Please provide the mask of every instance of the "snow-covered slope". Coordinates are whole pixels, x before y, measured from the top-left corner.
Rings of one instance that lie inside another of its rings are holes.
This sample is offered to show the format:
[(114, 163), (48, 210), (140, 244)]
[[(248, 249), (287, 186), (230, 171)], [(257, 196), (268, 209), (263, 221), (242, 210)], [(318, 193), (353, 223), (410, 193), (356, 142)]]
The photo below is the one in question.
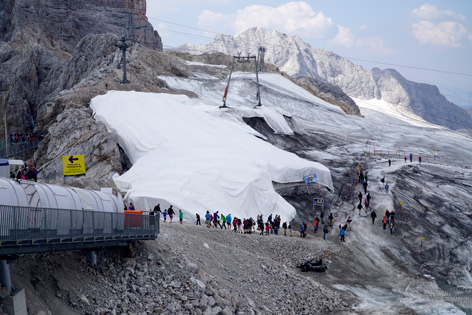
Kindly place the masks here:
[[(127, 191), (126, 198), (140, 209), (149, 210), (159, 203), (166, 208), (171, 204), (185, 212), (187, 217), (210, 210), (243, 218), (255, 217), (259, 214), (279, 213), (285, 220), (295, 217), (295, 208), (275, 192), (272, 182), (284, 183), (302, 182), (305, 175), (317, 174), (319, 183), (333, 190), (333, 185), (329, 169), (318, 163), (302, 159), (293, 154), (274, 147), (243, 122), (242, 117), (259, 115), (265, 118), (276, 131), (283, 134), (293, 134), (281, 111), (269, 107), (232, 109), (228, 113), (210, 105), (209, 99), (190, 99), (186, 96), (178, 95), (112, 91), (105, 95), (94, 98), (91, 104), (96, 119), (104, 122), (109, 130), (125, 150), (133, 165), (129, 171), (114, 180), (121, 191)], [(274, 77), (269, 75), (268, 80), (275, 84), (280, 80), (295, 87), (290, 81), (280, 76)], [(307, 98), (313, 98), (309, 93), (299, 90)], [(185, 86), (185, 80), (181, 80), (181, 88)]]
[(283, 71), (293, 76), (307, 76), (322, 80), (341, 87), (350, 96), (365, 100), (374, 99), (383, 99), (398, 106), (400, 110), (412, 112), (426, 120), (453, 129), (472, 128), (472, 119), (465, 110), (446, 100), (435, 86), (413, 82), (405, 79), (397, 71), (390, 69), (383, 70), (377, 69), (369, 71), (330, 51), (312, 47), (297, 36), (288, 35), (283, 33), (258, 27), (253, 27), (235, 36), (225, 35), (217, 35), (213, 42), (208, 44), (194, 45), (187, 43), (177, 49), (193, 54), (200, 54), (206, 52), (221, 52), (231, 55), (236, 55), (240, 52), (244, 55), (248, 53), (255, 54), (260, 46), (264, 46), (266, 50), (265, 61), (276, 65)]

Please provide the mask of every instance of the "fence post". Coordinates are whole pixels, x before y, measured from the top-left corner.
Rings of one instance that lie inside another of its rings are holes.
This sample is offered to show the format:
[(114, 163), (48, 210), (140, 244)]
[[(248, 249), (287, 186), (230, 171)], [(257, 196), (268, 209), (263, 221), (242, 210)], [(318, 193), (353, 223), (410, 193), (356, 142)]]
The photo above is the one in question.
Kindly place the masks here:
[(72, 222), (73, 218), (72, 214), (72, 210), (69, 210), (70, 214), (70, 235), (72, 239), (73, 237), (73, 233), (72, 229), (73, 230), (72, 228), (73, 226)]
[(17, 220), (18, 222), (17, 215), (17, 207), (13, 207), (14, 216), (14, 220), (15, 234), (15, 239), (18, 240), (18, 229), (17, 222), (18, 224)]

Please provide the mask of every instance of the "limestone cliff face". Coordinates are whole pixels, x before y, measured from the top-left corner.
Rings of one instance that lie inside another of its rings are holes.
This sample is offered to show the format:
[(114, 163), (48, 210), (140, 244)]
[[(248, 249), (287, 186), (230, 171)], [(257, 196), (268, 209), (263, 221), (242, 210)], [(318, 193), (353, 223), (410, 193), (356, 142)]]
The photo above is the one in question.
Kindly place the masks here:
[(70, 53), (81, 39), (88, 34), (111, 33), (118, 35), (122, 35), (128, 22), (131, 12), (134, 24), (139, 27), (145, 26), (148, 28), (135, 30), (136, 39), (141, 36), (141, 42), (152, 49), (162, 49), (162, 43), (160, 38), (146, 18), (146, 0), (4, 0), (4, 4), (0, 4), (0, 37), (3, 41), (15, 43), (20, 45), (26, 43), (37, 43), (44, 46)]
[[(157, 90), (161, 84), (152, 70), (142, 74), (142, 69), (135, 69), (133, 54), (135, 50), (155, 56), (161, 54), (162, 44), (160, 37), (146, 20), (146, 0), (0, 0), (0, 116), (6, 114), (8, 133), (26, 134), (35, 131), (48, 133), (31, 160), (40, 169), (39, 180), (55, 183), (65, 183), (62, 171), (61, 154), (85, 154), (87, 176), (69, 180), (66, 184), (97, 189), (109, 185), (107, 178), (110, 172), (121, 172), (125, 156), (103, 126), (94, 120), (88, 107), (90, 99), (99, 94), (106, 93), (106, 85), (111, 89)], [(115, 45), (125, 32), (131, 16), (136, 27), (147, 26), (136, 30), (134, 34), (128, 30), (128, 38), (140, 39), (129, 51), (128, 77), (132, 83), (128, 85), (120, 85), (121, 70), (116, 69), (121, 57)], [(0, 139), (4, 137), (4, 123), (0, 127)], [(145, 82), (146, 88), (136, 82)], [(138, 81), (137, 76), (145, 77)]]
[[(136, 27), (146, 26), (146, 28), (136, 29), (133, 35), (130, 30), (128, 36), (134, 35), (141, 45), (153, 49), (162, 50), (162, 41), (146, 18), (146, 0), (1, 0), (0, 5), (0, 74), (0, 111), (6, 108), (8, 129), (9, 133), (29, 133), (37, 126), (36, 118), (39, 105), (53, 97), (52, 93), (71, 86), (79, 81), (80, 76), (87, 71), (81, 68), (84, 64), (78, 55), (79, 62), (71, 65), (77, 67), (64, 73), (63, 69), (72, 57), (76, 47), (84, 37), (95, 34), (113, 34), (119, 36), (123, 34), (131, 16)], [(90, 42), (91, 46), (101, 44)], [(87, 55), (84, 51), (75, 52)], [(0, 130), (3, 136), (3, 123)], [(76, 77), (67, 77), (73, 73)], [(116, 49), (111, 45), (111, 51)]]

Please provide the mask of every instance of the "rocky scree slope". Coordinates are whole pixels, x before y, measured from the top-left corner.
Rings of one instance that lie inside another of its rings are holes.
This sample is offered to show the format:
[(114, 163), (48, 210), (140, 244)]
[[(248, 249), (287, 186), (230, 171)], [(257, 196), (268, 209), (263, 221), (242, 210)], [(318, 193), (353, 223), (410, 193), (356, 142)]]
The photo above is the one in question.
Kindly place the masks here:
[(322, 314), (332, 311), (343, 314), (355, 300), (343, 301), (339, 295), (318, 281), (320, 274), (310, 275), (300, 272), (295, 266), (301, 257), (320, 257), (326, 255), (326, 246), (316, 244), (308, 238), (276, 236), (245, 235), (218, 229), (208, 229), (204, 226), (161, 223), (161, 233), (156, 241), (136, 242), (134, 247), (127, 253), (112, 249), (98, 253), (99, 265), (92, 267), (81, 253), (71, 252), (24, 256), (10, 264), (14, 286), (26, 288), (29, 314), (154, 314), (158, 313), (173, 314), (258, 314), (265, 313), (288, 314)]
[(446, 100), (435, 86), (410, 81), (401, 76), (397, 71), (390, 69), (383, 70), (375, 69), (369, 71), (330, 51), (312, 47), (297, 36), (288, 35), (283, 33), (258, 27), (253, 27), (235, 36), (227, 35), (217, 35), (212, 43), (196, 45), (188, 43), (179, 47), (178, 50), (190, 53), (200, 54), (204, 52), (221, 52), (231, 55), (235, 55), (239, 52), (257, 52), (260, 46), (264, 46), (266, 50), (265, 61), (272, 63), (291, 76), (300, 77), (307, 77), (323, 81), (338, 86), (349, 96), (365, 100), (374, 99), (383, 99), (397, 105), (399, 110), (413, 113), (427, 121), (454, 129), (472, 129), (472, 119), (465, 110)]

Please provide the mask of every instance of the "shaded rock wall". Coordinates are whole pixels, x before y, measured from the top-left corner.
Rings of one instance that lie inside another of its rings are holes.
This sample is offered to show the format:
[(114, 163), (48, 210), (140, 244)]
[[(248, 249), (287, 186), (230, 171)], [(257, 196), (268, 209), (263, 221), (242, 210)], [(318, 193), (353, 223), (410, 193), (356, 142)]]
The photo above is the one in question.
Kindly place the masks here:
[[(146, 0), (5, 0), (0, 2), (0, 74), (0, 109), (2, 116), (6, 111), (8, 133), (30, 133), (38, 126), (36, 119), (39, 105), (51, 98), (51, 94), (70, 87), (81, 80), (105, 56), (116, 49), (113, 44), (102, 56), (88, 54), (92, 46), (103, 45), (99, 42), (89, 42), (88, 46), (75, 50), (83, 38), (89, 35), (110, 33), (120, 36), (124, 33), (131, 11), (135, 26), (147, 26), (147, 29), (136, 30), (134, 36), (147, 48), (162, 50), (161, 39), (144, 16), (146, 12)], [(95, 64), (89, 64), (86, 58), (99, 59)], [(90, 69), (82, 69), (85, 63)], [(0, 129), (3, 138), (3, 123)], [(63, 67), (67, 64), (69, 65), (65, 72)], [(76, 62), (68, 63), (71, 58)]]

